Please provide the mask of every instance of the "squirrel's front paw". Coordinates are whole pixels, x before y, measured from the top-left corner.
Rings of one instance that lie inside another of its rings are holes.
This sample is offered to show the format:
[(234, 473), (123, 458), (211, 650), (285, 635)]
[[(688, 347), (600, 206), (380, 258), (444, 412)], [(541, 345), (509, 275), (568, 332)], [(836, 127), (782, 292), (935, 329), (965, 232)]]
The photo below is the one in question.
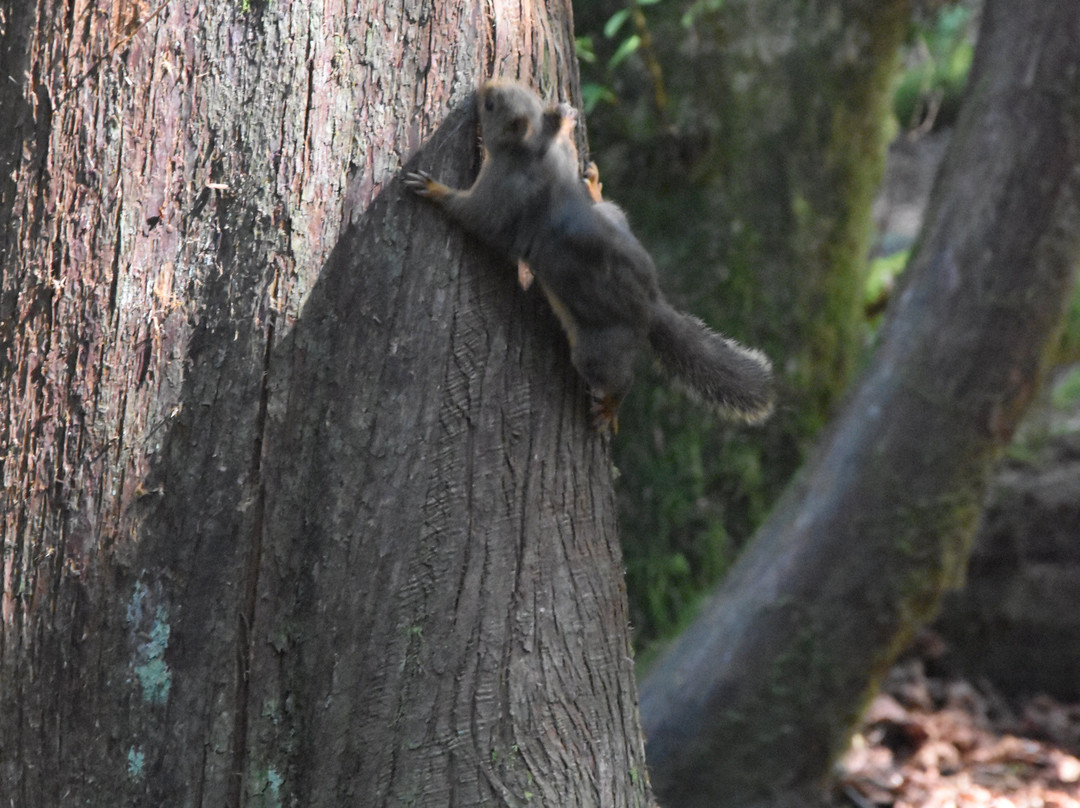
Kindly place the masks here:
[(534, 281), (534, 276), (528, 264), (523, 259), (518, 259), (518, 281), (522, 290), (528, 290)]
[(435, 180), (431, 175), (421, 171), (416, 172), (411, 172), (406, 174), (403, 181), (406, 187), (418, 195), (427, 198), (437, 199), (445, 195), (448, 190), (447, 187)]

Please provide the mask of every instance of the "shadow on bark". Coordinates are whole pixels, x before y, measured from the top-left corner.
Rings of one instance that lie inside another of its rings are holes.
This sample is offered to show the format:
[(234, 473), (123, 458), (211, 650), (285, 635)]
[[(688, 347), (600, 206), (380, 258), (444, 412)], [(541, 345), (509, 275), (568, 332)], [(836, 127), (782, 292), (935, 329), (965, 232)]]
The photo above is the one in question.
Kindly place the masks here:
[[(221, 264), (252, 268), (250, 276), (221, 274), (203, 289), (181, 400), (159, 463), (145, 483), (140, 542), (117, 588), (134, 594), (117, 620), (116, 670), (147, 672), (141, 701), (124, 685), (112, 687), (130, 717), (124, 741), (85, 754), (109, 756), (116, 772), (131, 748), (140, 759), (139, 804), (168, 804), (198, 783), (198, 804), (239, 804), (263, 794), (312, 805), (453, 793), (455, 804), (517, 800), (529, 792), (553, 804), (570, 804), (583, 787), (613, 805), (644, 801), (643, 758), (611, 487), (609, 445), (587, 429), (580, 384), (567, 361), (565, 339), (544, 303), (517, 290), (514, 272), (404, 190), (399, 175), (345, 228), (291, 330), (277, 339), (275, 315), (265, 311), (255, 324), (231, 311), (236, 296), (261, 295), (259, 260), (241, 258), (227, 234), (258, 223), (236, 223), (223, 209)], [(402, 171), (429, 168), (461, 187), (478, 167), (472, 108), (455, 110)]]

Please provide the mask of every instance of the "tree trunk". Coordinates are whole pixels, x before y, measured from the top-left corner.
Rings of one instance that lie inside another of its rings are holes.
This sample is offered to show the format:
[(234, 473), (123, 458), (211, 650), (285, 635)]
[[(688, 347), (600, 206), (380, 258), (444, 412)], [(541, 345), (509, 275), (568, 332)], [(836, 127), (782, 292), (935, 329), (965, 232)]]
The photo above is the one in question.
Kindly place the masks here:
[(679, 807), (742, 805), (819, 781), (881, 674), (962, 573), (988, 474), (1036, 387), (1072, 282), (1080, 247), (1080, 18), (1075, 0), (1028, 4), (991, 0), (986, 7), (967, 102), (932, 198), (926, 228), (883, 333), (881, 346), (840, 420), (694, 625), (654, 668), (642, 686), (642, 708), (654, 785), (661, 799)]
[(167, 0), (103, 15), (94, 6), (4, 5), (0, 135), (2, 441), (4, 466), (2, 614), (0, 621), (0, 803), (20, 805), (525, 805), (631, 806), (648, 804), (611, 487), (609, 445), (588, 430), (583, 396), (556, 321), (536, 295), (518, 291), (513, 272), (400, 187), (397, 172), (446, 117), (414, 165), (465, 186), (479, 164), (470, 91), (491, 72), (537, 81), (548, 96), (577, 93), (568, 2), (525, 7), (383, 4), (376, 10)]

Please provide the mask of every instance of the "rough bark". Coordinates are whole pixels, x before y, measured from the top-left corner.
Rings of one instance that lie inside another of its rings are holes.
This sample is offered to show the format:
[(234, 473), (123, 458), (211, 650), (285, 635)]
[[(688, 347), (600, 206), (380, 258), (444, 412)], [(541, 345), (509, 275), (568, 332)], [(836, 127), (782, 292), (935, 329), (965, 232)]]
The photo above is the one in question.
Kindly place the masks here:
[(557, 324), (541, 302), (516, 290), (513, 273), (400, 188), (396, 173), (438, 128), (418, 163), (463, 186), (479, 160), (469, 95), (491, 73), (522, 77), (561, 97), (576, 86), (568, 2), (524, 6), (388, 3), (375, 7), (165, 3), (120, 5), (110, 17), (92, 5), (5, 4), (0, 127), (1, 437), (4, 468), (2, 614), (0, 621), (0, 803), (24, 805), (474, 805), (478, 804), (643, 805), (648, 800), (610, 481), (609, 446), (587, 430), (583, 399)]
[(642, 683), (642, 708), (654, 785), (661, 799), (678, 806), (743, 805), (819, 781), (881, 673), (961, 575), (988, 474), (1036, 387), (1070, 288), (1080, 249), (1080, 20), (1072, 0), (1033, 4), (994, 0), (986, 6), (969, 95), (932, 198), (926, 228), (882, 335), (880, 348), (838, 422), (699, 618)]

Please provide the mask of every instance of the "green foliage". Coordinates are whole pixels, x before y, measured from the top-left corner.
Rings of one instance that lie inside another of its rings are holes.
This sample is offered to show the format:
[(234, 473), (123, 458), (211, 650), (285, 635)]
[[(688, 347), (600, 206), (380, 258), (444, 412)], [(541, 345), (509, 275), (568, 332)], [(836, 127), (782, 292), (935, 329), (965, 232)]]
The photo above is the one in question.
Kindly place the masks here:
[(617, 98), (611, 88), (605, 85), (593, 82), (589, 82), (582, 85), (582, 96), (586, 113), (595, 109), (599, 104), (603, 103), (612, 104), (616, 103)]
[(595, 63), (596, 57), (593, 36), (582, 36), (575, 39), (575, 51), (579, 61), (589, 64)]
[(724, 6), (724, 0), (697, 0), (689, 6), (683, 14), (680, 20), (682, 27), (689, 29), (693, 27), (696, 22), (701, 16), (719, 11)]
[(1080, 367), (1074, 367), (1068, 371), (1058, 383), (1054, 385), (1051, 395), (1051, 401), (1056, 408), (1063, 409), (1075, 407), (1080, 401)]
[[(581, 90), (585, 113), (590, 113), (601, 103), (614, 104), (617, 100), (613, 91), (605, 84), (593, 81), (584, 81)], [(594, 65), (597, 61), (594, 39), (591, 35), (576, 37), (575, 48), (579, 61), (586, 65)]]
[[(1063, 366), (1059, 363), (1057, 375), (1049, 381), (1045, 390), (1022, 422), (1014, 439), (1008, 446), (1007, 455), (1014, 462), (1030, 465), (1041, 465), (1058, 460), (1055, 438), (1064, 435), (1076, 435), (1080, 430), (1080, 421), (1076, 418), (1080, 408), (1080, 365)], [(1075, 363), (1076, 359), (1068, 360)]]
[(610, 40), (615, 40), (626, 23), (630, 22), (632, 28), (636, 30), (621, 40), (607, 63), (608, 70), (613, 71), (628, 57), (639, 50), (643, 42), (643, 36), (641, 31), (645, 28), (644, 17), (641, 13), (641, 8), (662, 2), (662, 0), (630, 0), (627, 6), (615, 12), (608, 20), (604, 26), (603, 31), (605, 37)]
[(737, 550), (766, 511), (760, 449), (744, 430), (719, 425), (712, 414), (652, 378), (653, 384), (638, 387), (621, 411), (622, 434), (632, 432), (638, 439), (618, 443), (617, 456), (618, 467), (634, 477), (620, 491), (621, 520), (632, 529), (623, 531), (628, 587), (631, 594), (631, 616), (641, 647), (675, 632), (691, 617), (701, 596), (715, 580), (725, 573)]
[(627, 6), (616, 12), (609, 18), (603, 29), (604, 36), (609, 39), (613, 39), (622, 26), (630, 17), (631, 11), (631, 7)]
[(610, 59), (608, 63), (608, 67), (613, 70), (629, 56), (640, 48), (642, 40), (640, 36), (636, 34), (632, 34), (621, 42), (615, 52)]
[(941, 8), (932, 19), (914, 21), (911, 28), (906, 69), (899, 76), (894, 94), (894, 113), (902, 125), (910, 128), (931, 127), (936, 123), (947, 123), (954, 120), (970, 70), (974, 49), (972, 38), (972, 28), (974, 24), (974, 10), (970, 2)]
[[(650, 29), (643, 11), (645, 7), (659, 5), (667, 0), (627, 0), (626, 4), (608, 17), (601, 27), (603, 40), (610, 44), (603, 49), (607, 54), (602, 71), (594, 69), (586, 71), (586, 79), (583, 83), (582, 93), (586, 113), (592, 112), (599, 104), (616, 104), (619, 98), (613, 87), (613, 76), (616, 70), (635, 54), (643, 54), (643, 58), (650, 66), (654, 81), (658, 80), (658, 66), (654, 56), (650, 52)], [(598, 65), (596, 36), (591, 34), (579, 38), (577, 49), (579, 59), (589, 65)]]
[(1064, 363), (1080, 361), (1080, 284), (1074, 290), (1065, 316), (1063, 329), (1057, 352), (1054, 360), (1059, 363)]
[(871, 261), (864, 288), (864, 306), (869, 310), (877, 307), (889, 296), (897, 278), (902, 272), (907, 264), (910, 254), (910, 250), (902, 250), (891, 254), (876, 258)]

